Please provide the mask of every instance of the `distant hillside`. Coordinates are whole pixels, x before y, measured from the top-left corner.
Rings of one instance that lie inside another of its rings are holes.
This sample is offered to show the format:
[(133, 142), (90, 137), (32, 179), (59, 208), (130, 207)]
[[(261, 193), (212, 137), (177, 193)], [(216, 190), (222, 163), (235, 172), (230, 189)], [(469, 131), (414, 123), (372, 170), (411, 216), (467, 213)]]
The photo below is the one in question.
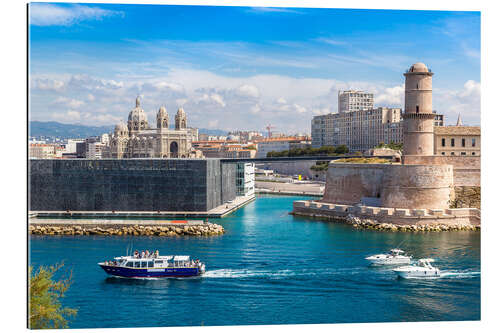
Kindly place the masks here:
[(98, 136), (103, 134), (112, 132), (114, 130), (114, 126), (88, 126), (76, 124), (65, 124), (57, 122), (50, 122), (30, 121), (29, 135), (37, 137), (41, 136), (48, 137), (58, 137), (62, 139), (69, 138), (85, 138), (93, 136)]
[[(93, 136), (98, 136), (107, 133), (113, 132), (115, 126), (88, 126), (77, 124), (65, 124), (57, 122), (52, 122), (30, 121), (29, 136), (38, 137), (42, 136), (47, 137), (57, 137), (62, 139), (73, 138), (85, 138)], [(227, 134), (227, 131), (215, 129), (207, 129), (199, 128), (199, 134), (204, 134), (221, 136)]]

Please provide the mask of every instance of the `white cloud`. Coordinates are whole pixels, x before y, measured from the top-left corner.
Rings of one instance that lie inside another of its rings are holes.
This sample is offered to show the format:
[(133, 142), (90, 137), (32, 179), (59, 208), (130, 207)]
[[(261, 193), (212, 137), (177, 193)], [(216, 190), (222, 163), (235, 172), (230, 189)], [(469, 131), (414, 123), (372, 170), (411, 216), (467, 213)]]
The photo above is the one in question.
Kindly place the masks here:
[(324, 108), (315, 108), (312, 110), (312, 114), (316, 116), (319, 115), (324, 115), (330, 113), (331, 113), (330, 108), (326, 107), (322, 107)]
[(445, 122), (448, 124), (455, 124), (457, 118), (460, 113), (463, 120), (464, 124), (471, 125), (480, 125), (481, 98), (480, 83), (473, 80), (467, 80), (464, 84), (462, 89), (456, 90), (438, 90), (433, 92), (433, 107), (440, 113), (445, 114)]
[(377, 106), (398, 106), (403, 105), (404, 101), (404, 84), (394, 87), (384, 88), (381, 92), (374, 95), (374, 104)]
[(50, 26), (54, 25), (59, 26), (68, 26), (82, 21), (91, 20), (100, 20), (106, 17), (114, 16), (118, 15), (123, 16), (123, 12), (107, 10), (97, 7), (92, 7), (81, 5), (76, 5), (66, 6), (44, 3), (31, 3), (29, 6), (30, 20), (30, 24), (38, 26)]
[(242, 96), (257, 98), (261, 95), (260, 94), (259, 90), (256, 86), (247, 84), (247, 85), (240, 86), (237, 90), (238, 93)]
[(35, 90), (48, 90), (59, 91), (63, 90), (65, 86), (64, 82), (59, 80), (47, 78), (36, 78), (31, 80), (31, 88)]
[(261, 110), (261, 106), (258, 104), (256, 104), (250, 108), (250, 112), (254, 114), (256, 114), (260, 112)]
[(58, 98), (54, 100), (53, 105), (61, 105), (70, 108), (75, 109), (73, 108), (78, 108), (85, 104), (85, 102), (80, 100), (64, 97), (58, 97)]
[[(168, 74), (156, 77), (128, 78), (124, 76), (119, 79), (106, 77), (96, 77), (85, 75), (46, 76), (32, 78), (30, 115), (35, 120), (56, 119), (51, 115), (55, 112), (68, 123), (72, 119), (86, 125), (112, 125), (126, 118), (131, 109), (135, 106), (135, 99), (138, 93), (142, 93), (141, 105), (148, 114), (150, 125), (154, 125), (156, 112), (162, 104), (170, 111), (182, 106), (188, 115), (189, 126), (205, 128), (209, 122), (217, 121), (217, 128), (232, 129), (264, 130), (265, 124), (270, 123), (276, 126), (276, 131), (288, 132), (293, 131), (310, 132), (311, 117), (337, 111), (337, 90), (355, 89), (373, 92), (376, 106), (403, 107), (404, 93), (404, 85), (389, 85), (363, 81), (345, 82), (332, 79), (296, 78), (280, 75), (260, 75), (244, 77), (229, 77), (215, 74), (207, 71), (173, 68)], [(434, 88), (434, 108), (440, 113), (444, 113), (447, 123), (461, 112), (464, 123), (478, 123), (480, 108), (480, 83), (475, 81), (466, 81), (462, 88), (454, 90), (442, 90)], [(80, 111), (80, 119), (74, 114), (67, 114), (68, 110)]]
[(218, 104), (223, 107), (227, 106), (226, 105), (222, 97), (218, 94), (213, 93), (215, 94), (210, 94), (209, 99), (210, 100)]
[(294, 107), (296, 112), (301, 113), (306, 113), (307, 111), (307, 109), (306, 108), (302, 106), (297, 104), (293, 104), (293, 108)]
[(208, 127), (211, 128), (216, 128), (218, 125), (219, 121), (217, 120), (212, 120), (208, 122)]

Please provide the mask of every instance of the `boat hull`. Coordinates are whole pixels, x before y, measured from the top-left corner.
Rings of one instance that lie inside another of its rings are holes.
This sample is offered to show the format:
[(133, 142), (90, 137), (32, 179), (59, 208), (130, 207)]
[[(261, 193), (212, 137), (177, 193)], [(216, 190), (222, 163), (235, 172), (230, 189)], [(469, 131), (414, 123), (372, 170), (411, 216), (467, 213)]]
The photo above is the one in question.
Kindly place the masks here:
[(98, 265), (108, 274), (114, 276), (130, 278), (156, 278), (179, 277), (191, 277), (203, 275), (203, 271), (198, 267), (180, 267), (158, 268), (133, 268), (116, 266), (106, 265)]

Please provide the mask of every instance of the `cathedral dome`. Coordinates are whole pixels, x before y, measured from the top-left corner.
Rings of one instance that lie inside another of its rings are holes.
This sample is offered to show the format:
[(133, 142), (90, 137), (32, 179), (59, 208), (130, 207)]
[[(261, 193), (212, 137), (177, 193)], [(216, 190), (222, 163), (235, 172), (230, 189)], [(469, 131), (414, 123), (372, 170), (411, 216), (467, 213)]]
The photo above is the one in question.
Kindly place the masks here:
[(121, 122), (115, 126), (115, 133), (124, 132), (128, 132), (128, 129), (126, 125), (122, 122)]
[(129, 130), (140, 130), (148, 128), (148, 124), (147, 117), (144, 111), (140, 106), (140, 101), (139, 97), (137, 97), (136, 102), (136, 107), (132, 110), (130, 112), (128, 118), (128, 124)]

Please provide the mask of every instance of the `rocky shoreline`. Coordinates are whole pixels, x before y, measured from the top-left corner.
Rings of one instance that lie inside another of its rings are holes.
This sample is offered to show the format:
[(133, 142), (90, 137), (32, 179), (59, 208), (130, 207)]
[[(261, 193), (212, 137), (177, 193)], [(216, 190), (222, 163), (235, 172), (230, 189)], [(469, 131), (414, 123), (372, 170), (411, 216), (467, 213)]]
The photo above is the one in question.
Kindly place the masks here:
[(44, 225), (40, 224), (36, 225), (29, 225), (28, 230), (29, 234), (38, 235), (105, 235), (124, 236), (128, 235), (139, 236), (155, 236), (164, 237), (187, 236), (210, 236), (221, 235), (225, 233), (225, 229), (220, 225), (212, 223), (205, 223), (201, 225), (185, 226), (168, 225), (170, 226), (132, 225), (118, 225), (106, 226), (100, 225), (96, 226), (92, 225)]
[(456, 224), (452, 225), (446, 224), (432, 224), (410, 225), (397, 225), (389, 223), (385, 223), (374, 220), (368, 219), (363, 219), (352, 215), (348, 215), (345, 219), (345, 223), (352, 225), (354, 228), (371, 229), (386, 231), (413, 232), (429, 232), (452, 231), (480, 231), (480, 225), (464, 225)]
[(382, 231), (399, 232), (431, 232), (454, 231), (480, 231), (481, 227), (480, 225), (461, 224), (409, 224), (402, 225), (382, 222), (372, 219), (360, 218), (350, 214), (344, 217), (337, 216), (333, 217), (328, 215), (316, 214), (307, 214), (295, 212), (291, 212), (292, 215), (310, 217), (317, 219), (325, 220), (340, 223), (351, 225), (353, 227), (359, 229), (370, 229)]

